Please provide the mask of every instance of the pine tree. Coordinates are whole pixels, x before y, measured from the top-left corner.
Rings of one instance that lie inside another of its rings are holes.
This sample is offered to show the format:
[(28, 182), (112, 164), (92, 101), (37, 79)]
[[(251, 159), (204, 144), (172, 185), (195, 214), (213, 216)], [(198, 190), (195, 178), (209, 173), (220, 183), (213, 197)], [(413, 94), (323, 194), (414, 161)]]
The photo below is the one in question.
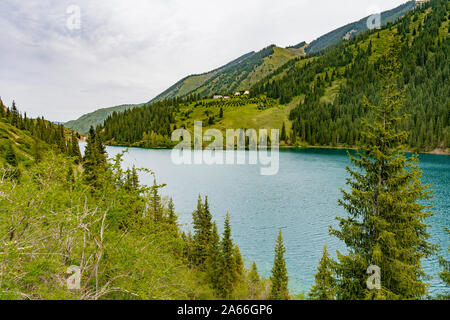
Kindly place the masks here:
[(315, 276), (315, 285), (311, 289), (309, 296), (311, 300), (334, 300), (336, 294), (335, 285), (335, 281), (332, 268), (333, 263), (331, 259), (327, 250), (326, 244), (323, 249), (323, 255), (319, 263), (318, 271)]
[(271, 290), (269, 298), (271, 300), (289, 300), (288, 281), (288, 277), (284, 255), (285, 249), (283, 242), (282, 233), (280, 229), (275, 248), (275, 253), (274, 264), (272, 270), (271, 282), (272, 282)]
[(222, 273), (221, 264), (221, 257), (220, 238), (218, 232), (216, 223), (214, 222), (213, 224), (211, 236), (207, 250), (207, 256), (205, 264), (206, 266), (206, 271), (208, 278), (209, 282), (214, 289), (219, 295), (221, 293), (220, 288), (220, 281)]
[[(420, 261), (434, 252), (434, 246), (427, 242), (429, 235), (424, 220), (432, 214), (421, 202), (430, 198), (427, 187), (422, 185), (417, 155), (407, 158), (401, 151), (407, 136), (407, 132), (399, 130), (399, 123), (405, 118), (398, 115), (404, 100), (403, 93), (397, 89), (396, 72), (398, 68), (397, 57), (399, 53), (398, 45), (394, 43), (383, 62), (384, 85), (380, 104), (376, 106), (366, 103), (372, 112), (372, 117), (365, 122), (366, 130), (363, 134), (366, 152), (359, 152), (356, 156), (350, 155), (351, 160), (356, 169), (347, 168), (351, 178), (347, 182), (350, 187), (350, 192), (342, 191), (343, 199), (338, 202), (348, 213), (348, 218), (336, 218), (339, 222), (339, 230), (331, 229), (331, 233), (346, 243), (349, 252), (345, 255), (338, 253), (339, 261), (336, 266), (337, 280), (337, 295), (339, 299), (387, 298), (392, 299), (419, 299), (426, 295), (428, 285), (422, 281), (425, 275)], [(370, 265), (377, 265), (381, 271), (381, 290), (372, 291), (367, 288), (366, 283), (368, 276), (366, 272)]]
[(6, 152), (5, 157), (6, 163), (15, 168), (18, 166), (18, 162), (16, 154), (13, 148), (11, 143), (8, 143), (6, 147)]
[(71, 153), (70, 155), (75, 158), (75, 163), (80, 163), (82, 158), (78, 143), (78, 140), (76, 136), (75, 132), (72, 132), (71, 142), (70, 153)]
[(34, 159), (34, 162), (37, 163), (41, 162), (42, 158), (42, 155), (40, 143), (38, 139), (34, 139), (32, 147), (32, 155)]
[(235, 272), (237, 279), (240, 279), (242, 276), (244, 272), (244, 265), (242, 255), (241, 255), (239, 247), (236, 245), (235, 244), (233, 254), (234, 262)]
[(159, 194), (159, 188), (160, 186), (156, 184), (156, 179), (155, 177), (153, 186), (151, 187), (150, 194), (150, 204), (149, 204), (152, 216), (154, 222), (161, 222), (162, 220), (163, 214), (163, 210), (161, 202), (161, 198)]
[(169, 224), (177, 226), (177, 217), (175, 211), (174, 203), (172, 198), (170, 198), (168, 204), (168, 213), (167, 220)]
[(223, 298), (229, 298), (233, 291), (233, 287), (237, 279), (236, 274), (236, 269), (234, 263), (234, 247), (233, 242), (231, 237), (231, 233), (230, 218), (229, 213), (227, 213), (224, 224), (224, 230), (221, 243), (221, 251), (222, 255), (221, 268), (222, 271), (220, 285), (221, 283), (221, 294)]
[(223, 117), (223, 108), (221, 107), (220, 109), (219, 116), (222, 120)]
[(212, 226), (212, 216), (209, 209), (208, 198), (205, 198), (205, 202), (206, 203), (202, 204), (202, 200), (199, 195), (197, 210), (193, 212), (193, 227), (195, 231), (194, 236), (193, 242), (194, 258), (197, 265), (200, 269), (204, 269), (204, 266), (207, 255), (207, 249), (211, 238)]
[(85, 182), (93, 186), (98, 182), (99, 174), (101, 169), (99, 161), (100, 157), (97, 141), (96, 134), (93, 127), (91, 126), (89, 133), (85, 150), (85, 154), (83, 160), (83, 165), (84, 171), (83, 173)]

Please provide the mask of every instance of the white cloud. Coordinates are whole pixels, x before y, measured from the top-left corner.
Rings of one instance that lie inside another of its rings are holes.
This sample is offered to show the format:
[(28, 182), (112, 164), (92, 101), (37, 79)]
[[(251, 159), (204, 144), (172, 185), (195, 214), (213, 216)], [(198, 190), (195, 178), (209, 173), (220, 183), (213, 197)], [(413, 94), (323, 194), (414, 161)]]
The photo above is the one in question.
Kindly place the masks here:
[[(146, 102), (186, 75), (208, 71), (224, 64), (250, 51), (257, 51), (270, 44), (285, 46), (312, 40), (333, 29), (366, 16), (370, 8), (391, 9), (406, 0), (342, 0), (277, 0), (152, 0), (66, 1), (47, 0), (31, 1), (1, 0), (0, 5), (0, 94), (5, 103), (9, 104), (15, 98), (20, 108), (32, 116), (42, 115), (51, 120), (67, 121), (98, 108), (127, 103)], [(69, 31), (66, 26), (67, 7), (73, 4), (81, 8), (81, 30)]]

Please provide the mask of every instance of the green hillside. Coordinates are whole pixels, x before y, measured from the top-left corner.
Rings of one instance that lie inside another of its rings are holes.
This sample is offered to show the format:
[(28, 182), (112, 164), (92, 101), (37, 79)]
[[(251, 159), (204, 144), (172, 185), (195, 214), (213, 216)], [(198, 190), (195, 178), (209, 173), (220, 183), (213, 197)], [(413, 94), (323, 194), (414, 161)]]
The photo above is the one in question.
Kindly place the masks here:
[(128, 109), (142, 106), (142, 104), (138, 104), (136, 105), (124, 105), (113, 107), (108, 108), (100, 109), (88, 114), (83, 115), (79, 119), (70, 121), (65, 123), (64, 122), (64, 126), (68, 128), (84, 134), (88, 133), (90, 126), (96, 126), (103, 123), (103, 122), (108, 116), (114, 112), (122, 112)]
[[(298, 58), (307, 54), (312, 55), (341, 41), (351, 30), (353, 37), (367, 30), (366, 17), (357, 22), (348, 25), (331, 32), (308, 44), (302, 42), (294, 46), (283, 48), (272, 45), (258, 52), (250, 52), (215, 70), (200, 74), (188, 76), (182, 79), (153, 99), (149, 103), (177, 97), (185, 97), (189, 95), (194, 95), (198, 97), (210, 97), (215, 94), (226, 95), (231, 95), (236, 91), (248, 90), (256, 84), (266, 78), (283, 77), (286, 72), (285, 64), (293, 63)], [(140, 105), (127, 105), (103, 109), (84, 115), (78, 119), (67, 122), (64, 126), (82, 133), (87, 133), (91, 125), (96, 126), (103, 123), (106, 118), (114, 112), (121, 112), (131, 108), (144, 106)], [(410, 1), (398, 7), (382, 13), (382, 20), (384, 24), (394, 21), (404, 15), (415, 7), (415, 1)]]
[(16, 166), (20, 165), (26, 167), (38, 161), (42, 154), (51, 149), (56, 150), (64, 155), (79, 157), (78, 138), (74, 132), (66, 128), (62, 125), (55, 124), (42, 118), (32, 119), (28, 118), (20, 113), (14, 102), (11, 108), (7, 108), (0, 99), (0, 169), (7, 162), (12, 161)]

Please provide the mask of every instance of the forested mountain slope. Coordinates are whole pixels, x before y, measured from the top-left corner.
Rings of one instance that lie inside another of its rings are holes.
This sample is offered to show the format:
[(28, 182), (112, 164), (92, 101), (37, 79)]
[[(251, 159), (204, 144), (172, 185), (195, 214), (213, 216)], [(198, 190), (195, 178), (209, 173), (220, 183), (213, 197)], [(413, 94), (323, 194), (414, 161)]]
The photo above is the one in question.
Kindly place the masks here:
[(200, 75), (190, 76), (182, 80), (152, 100), (152, 102), (167, 98), (179, 97), (183, 97), (189, 94), (197, 94), (202, 97), (211, 96), (215, 94), (230, 95), (239, 90), (246, 90), (253, 84), (274, 71), (293, 58), (304, 55), (302, 48), (280, 48), (272, 45), (258, 52), (254, 52), (247, 54), (219, 69)]
[[(351, 23), (342, 27), (332, 31), (324, 35), (310, 43), (306, 49), (306, 54), (311, 54), (316, 53), (343, 40), (345, 36), (353, 37), (358, 35), (368, 30), (367, 21), (369, 17), (366, 17), (358, 21)], [(415, 1), (408, 1), (407, 3), (403, 4), (398, 7), (391, 10), (387, 11), (381, 13), (381, 21), (382, 25), (386, 25), (387, 23), (394, 22), (399, 18), (405, 15), (406, 13), (415, 8), (416, 4)]]
[(289, 118), (293, 128), (292, 137), (310, 145), (337, 146), (355, 146), (361, 138), (360, 133), (360, 120), (367, 112), (364, 102), (364, 96), (373, 103), (377, 102), (380, 85), (379, 79), (382, 74), (383, 55), (390, 44), (397, 42), (401, 49), (399, 79), (398, 86), (404, 90), (406, 99), (403, 111), (409, 116), (404, 127), (411, 132), (408, 142), (410, 148), (418, 150), (448, 149), (450, 140), (448, 91), (450, 93), (449, 80), (449, 14), (448, 1), (434, 0), (410, 12), (396, 24), (389, 24), (381, 30), (369, 31), (326, 52), (318, 57), (296, 61), (285, 66), (275, 74), (260, 82), (252, 88), (252, 95), (266, 95), (270, 98), (277, 99), (283, 104), (288, 103), (298, 96), (304, 96), (303, 101), (291, 111)]

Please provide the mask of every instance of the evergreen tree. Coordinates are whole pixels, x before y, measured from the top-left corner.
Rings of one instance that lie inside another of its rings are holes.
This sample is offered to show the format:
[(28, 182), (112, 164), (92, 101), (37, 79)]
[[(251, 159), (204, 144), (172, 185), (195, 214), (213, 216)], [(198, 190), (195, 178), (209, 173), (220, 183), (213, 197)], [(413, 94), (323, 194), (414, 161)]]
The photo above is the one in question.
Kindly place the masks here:
[(219, 294), (221, 294), (220, 287), (220, 282), (222, 273), (221, 262), (221, 257), (220, 238), (218, 232), (216, 223), (214, 222), (213, 224), (211, 236), (207, 250), (206, 266), (206, 270), (208, 277), (209, 282), (215, 291)]
[(161, 198), (159, 194), (159, 188), (160, 186), (156, 184), (156, 179), (155, 177), (153, 186), (151, 187), (150, 194), (150, 208), (152, 216), (154, 222), (161, 222), (163, 217), (163, 210), (161, 202)]
[(335, 285), (335, 281), (332, 268), (333, 264), (331, 259), (327, 250), (326, 244), (323, 249), (323, 255), (319, 263), (317, 275), (316, 273), (315, 278), (315, 285), (311, 289), (309, 296), (311, 300), (334, 300), (336, 294)]
[(174, 203), (172, 198), (170, 198), (168, 204), (168, 214), (167, 219), (169, 224), (173, 225), (177, 225), (177, 217), (175, 212)]
[[(363, 134), (366, 152), (359, 152), (356, 156), (350, 155), (351, 160), (356, 169), (347, 169), (351, 177), (348, 181), (350, 192), (342, 191), (343, 199), (338, 202), (348, 211), (348, 218), (336, 218), (339, 222), (339, 230), (331, 229), (331, 233), (346, 243), (349, 251), (346, 255), (338, 253), (339, 262), (336, 267), (338, 279), (337, 296), (341, 299), (387, 298), (392, 299), (420, 299), (426, 295), (428, 285), (422, 281), (425, 275), (420, 261), (434, 252), (434, 246), (427, 242), (429, 235), (424, 220), (432, 214), (421, 202), (431, 197), (420, 181), (421, 176), (417, 156), (406, 158), (401, 151), (407, 136), (407, 132), (399, 130), (399, 125), (404, 117), (397, 115), (404, 101), (403, 94), (397, 88), (396, 70), (398, 69), (398, 46), (394, 43), (383, 62), (384, 85), (380, 105), (367, 105), (372, 111), (372, 117), (365, 122), (366, 130)], [(371, 265), (377, 265), (381, 270), (381, 290), (371, 291), (365, 286), (368, 276), (366, 272)]]
[(275, 248), (275, 253), (274, 264), (272, 270), (271, 282), (272, 282), (270, 295), (269, 298), (271, 300), (289, 300), (288, 281), (288, 277), (284, 255), (285, 249), (283, 242), (282, 233), (280, 229)]
[(220, 285), (221, 283), (221, 294), (223, 298), (229, 298), (233, 291), (233, 287), (237, 279), (236, 274), (236, 269), (234, 255), (234, 247), (233, 242), (231, 237), (231, 233), (230, 218), (229, 213), (227, 213), (224, 224), (224, 230), (221, 243), (222, 261), (221, 271), (222, 270)]
[(202, 204), (202, 200), (199, 195), (197, 210), (193, 212), (193, 227), (195, 231), (193, 241), (194, 259), (197, 265), (200, 269), (204, 269), (204, 266), (207, 255), (207, 249), (210, 242), (212, 229), (212, 216), (209, 209), (208, 198), (205, 198), (205, 202), (206, 203)]
[(34, 159), (34, 162), (37, 163), (41, 162), (42, 158), (42, 153), (41, 149), (40, 142), (38, 139), (34, 139), (32, 147), (32, 155)]
[(8, 143), (6, 146), (6, 152), (5, 157), (6, 163), (15, 168), (18, 166), (18, 162), (16, 154), (11, 143)]
[(255, 262), (253, 262), (251, 269), (248, 276), (249, 286), (250, 295), (250, 299), (255, 299), (257, 296), (259, 289), (260, 291), (261, 279), (258, 273), (257, 266)]
[(81, 162), (82, 158), (78, 143), (78, 140), (76, 136), (75, 132), (72, 132), (71, 143), (71, 148), (70, 146), (71, 152), (71, 154), (70, 155), (75, 158), (75, 163), (77, 163), (77, 164)]
[(241, 255), (239, 247), (236, 245), (235, 244), (233, 253), (235, 272), (236, 276), (239, 280), (241, 278), (244, 272), (244, 265), (242, 255)]
[(83, 165), (84, 171), (83, 173), (85, 182), (90, 185), (94, 186), (98, 181), (101, 169), (100, 160), (100, 156), (96, 134), (93, 127), (91, 126), (89, 133), (85, 150), (85, 154), (83, 160)]
[(281, 141), (286, 141), (286, 131), (285, 122), (283, 122), (282, 127), (281, 134), (281, 138), (280, 136)]

